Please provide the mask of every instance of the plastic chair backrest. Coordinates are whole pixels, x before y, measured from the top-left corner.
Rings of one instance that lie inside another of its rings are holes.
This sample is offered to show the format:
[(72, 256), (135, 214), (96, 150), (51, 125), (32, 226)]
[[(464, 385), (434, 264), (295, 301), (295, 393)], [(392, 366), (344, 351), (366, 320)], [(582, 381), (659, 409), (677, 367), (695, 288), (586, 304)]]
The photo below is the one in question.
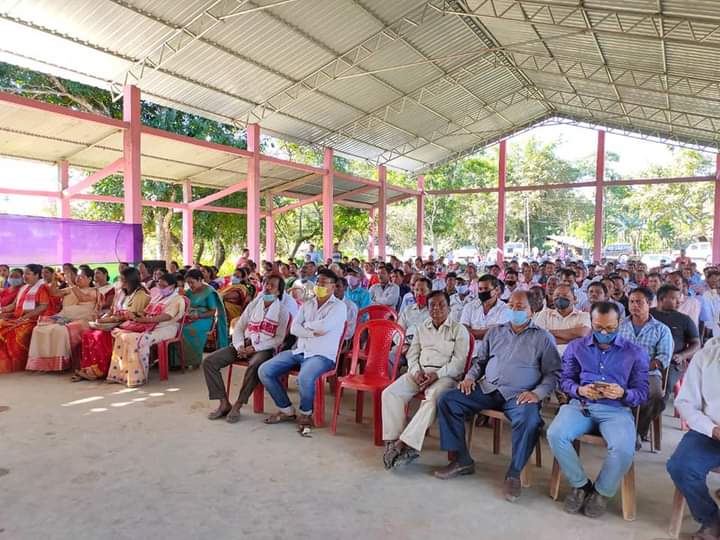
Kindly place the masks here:
[(176, 337), (181, 339), (183, 331), (185, 322), (189, 316), (191, 307), (191, 302), (188, 297), (183, 295), (182, 297), (185, 303), (185, 310), (184, 314), (179, 321), (178, 332)]
[[(367, 330), (367, 344), (364, 350), (367, 354), (364, 369), (364, 375), (384, 378), (390, 380), (395, 380), (405, 339), (405, 330), (395, 322), (383, 319), (374, 319), (361, 324), (357, 329), (353, 340), (352, 359), (350, 373), (356, 374), (359, 361), (360, 345), (360, 336)], [(392, 374), (389, 370), (389, 363), (390, 353), (394, 344), (396, 348)]]
[(469, 349), (466, 361), (465, 369), (464, 373), (466, 374), (469, 370), (471, 366), (472, 362), (473, 355), (475, 343), (475, 339), (473, 335), (468, 331), (469, 341)]
[(357, 318), (357, 325), (364, 321), (365, 314), (369, 320), (384, 319), (393, 321), (397, 320), (398, 316), (395, 310), (391, 307), (380, 304), (374, 304), (359, 310)]

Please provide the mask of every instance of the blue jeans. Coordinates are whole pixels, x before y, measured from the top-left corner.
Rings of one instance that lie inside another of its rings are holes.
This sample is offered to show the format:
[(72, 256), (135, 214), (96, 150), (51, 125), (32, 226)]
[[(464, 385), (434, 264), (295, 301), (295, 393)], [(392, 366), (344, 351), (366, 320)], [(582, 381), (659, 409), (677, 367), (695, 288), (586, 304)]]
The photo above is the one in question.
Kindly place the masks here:
[(318, 355), (306, 358), (304, 354), (294, 354), (290, 351), (283, 351), (260, 366), (258, 373), (261, 382), (267, 389), (277, 406), (281, 409), (289, 409), (292, 405), (280, 378), (299, 366), (300, 370), (297, 380), (300, 397), (300, 412), (308, 415), (312, 413), (317, 379), (324, 373), (332, 369), (335, 364), (333, 360)]
[(720, 517), (718, 506), (710, 494), (706, 483), (706, 479), (710, 471), (720, 466), (720, 441), (716, 440), (694, 431), (689, 431), (682, 439), (667, 464), (667, 470), (676, 486), (682, 493), (694, 518), (705, 527), (720, 524)]
[(473, 462), (467, 448), (465, 434), (465, 417), (470, 414), (475, 414), (484, 409), (502, 410), (511, 423), (512, 429), (512, 454), (511, 461), (506, 477), (519, 478), (521, 472), (536, 446), (542, 421), (540, 414), (540, 404), (532, 404), (518, 405), (515, 398), (506, 401), (499, 390), (485, 395), (478, 385), (472, 393), (467, 396), (457, 389), (449, 391), (440, 397), (438, 404), (438, 418), (441, 442), (441, 446), (444, 450), (457, 452), (459, 464), (466, 465)]
[(599, 432), (608, 445), (608, 454), (595, 483), (596, 492), (605, 497), (613, 497), (622, 479), (632, 464), (635, 452), (636, 430), (633, 417), (629, 409), (602, 404), (591, 403), (586, 406), (590, 416), (584, 416), (579, 400), (572, 400), (569, 404), (562, 406), (546, 433), (550, 447), (562, 470), (572, 487), (579, 488), (587, 483), (588, 477), (572, 444), (575, 439), (585, 434)]

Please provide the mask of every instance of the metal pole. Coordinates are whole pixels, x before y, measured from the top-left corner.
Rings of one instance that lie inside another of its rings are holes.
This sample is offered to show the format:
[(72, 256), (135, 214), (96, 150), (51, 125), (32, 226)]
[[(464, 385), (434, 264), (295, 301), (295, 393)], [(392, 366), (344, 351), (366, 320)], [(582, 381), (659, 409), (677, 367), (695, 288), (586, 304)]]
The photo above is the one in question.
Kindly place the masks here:
[(506, 154), (507, 150), (506, 145), (507, 141), (505, 140), (499, 142), (498, 184), (498, 210), (497, 237), (496, 241), (497, 247), (496, 263), (502, 265), (504, 258), (505, 226), (506, 208), (506, 201), (505, 197), (506, 193), (506, 164), (507, 158)]
[(604, 193), (605, 157), (605, 131), (598, 131), (596, 162), (596, 179), (594, 235), (593, 258), (595, 262), (600, 262), (602, 256)]
[(380, 165), (378, 168), (378, 178), (380, 183), (379, 192), (379, 197), (378, 206), (379, 204), (377, 233), (378, 237), (378, 255), (380, 259), (384, 261), (386, 256), (386, 227), (387, 205), (387, 196), (386, 185), (387, 171), (385, 165)]
[(266, 196), (266, 216), (265, 220), (266, 230), (266, 257), (268, 261), (275, 262), (275, 257), (276, 244), (275, 237), (275, 223), (273, 213), (274, 202), (272, 193), (268, 192)]
[(250, 257), (254, 262), (259, 263), (260, 257), (260, 126), (257, 124), (248, 124), (247, 129), (247, 146), (249, 151), (253, 153), (252, 157), (248, 159), (247, 190), (247, 232), (248, 248), (250, 252)]
[(712, 245), (712, 260), (714, 265), (720, 263), (720, 154), (716, 154), (716, 164), (714, 202), (713, 230)]
[(422, 258), (423, 254), (424, 238), (424, 225), (425, 203), (425, 177), (421, 175), (417, 180), (419, 193), (417, 197), (417, 214), (416, 237), (416, 256)]
[[(193, 209), (188, 206), (182, 210), (182, 235), (183, 257), (183, 263), (186, 265), (193, 265), (194, 241), (193, 216)], [(190, 180), (183, 181), (183, 201), (187, 206), (192, 200), (192, 192)]]
[(323, 225), (323, 256), (325, 260), (332, 258), (334, 237), (333, 228), (333, 198), (334, 194), (333, 179), (334, 166), (333, 162), (334, 152), (332, 148), (325, 148), (323, 164), (325, 171), (323, 175), (322, 184)]

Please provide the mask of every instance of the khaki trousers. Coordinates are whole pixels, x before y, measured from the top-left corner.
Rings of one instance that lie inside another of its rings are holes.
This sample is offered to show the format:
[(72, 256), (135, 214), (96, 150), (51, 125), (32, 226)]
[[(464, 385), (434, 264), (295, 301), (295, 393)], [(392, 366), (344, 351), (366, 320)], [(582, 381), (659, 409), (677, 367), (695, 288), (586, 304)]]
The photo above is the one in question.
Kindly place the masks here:
[(416, 450), (421, 451), (426, 432), (436, 418), (437, 402), (440, 396), (457, 385), (457, 381), (449, 377), (442, 377), (425, 390), (425, 399), (420, 403), (420, 407), (407, 425), (405, 426), (406, 419), (405, 408), (406, 404), (419, 392), (419, 388), (410, 374), (405, 373), (383, 391), (382, 400), (383, 440), (388, 441), (400, 440)]

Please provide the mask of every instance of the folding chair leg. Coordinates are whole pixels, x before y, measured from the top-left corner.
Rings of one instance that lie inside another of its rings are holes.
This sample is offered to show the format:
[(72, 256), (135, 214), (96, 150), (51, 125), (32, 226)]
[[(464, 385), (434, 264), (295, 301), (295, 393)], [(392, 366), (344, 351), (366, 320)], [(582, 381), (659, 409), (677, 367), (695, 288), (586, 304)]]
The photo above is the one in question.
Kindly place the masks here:
[(168, 380), (169, 376), (168, 355), (168, 348), (166, 344), (161, 343), (158, 347), (158, 360), (160, 380), (163, 381)]
[(468, 451), (470, 451), (472, 444), (473, 437), (474, 433), (475, 425), (478, 415), (472, 415), (470, 418), (470, 423), (467, 429), (467, 434), (466, 438), (467, 440), (466, 444)]
[(501, 444), (502, 438), (503, 424), (501, 420), (493, 417), (493, 454), (498, 455), (501, 450)]
[(264, 385), (259, 383), (256, 387), (253, 392), (253, 412), (257, 414), (264, 413)]
[(668, 533), (671, 538), (678, 538), (682, 525), (683, 516), (685, 507), (685, 499), (680, 491), (675, 487), (670, 525), (669, 524)]
[(623, 478), (621, 492), (622, 500), (623, 518), (627, 521), (634, 521), (636, 517), (636, 503), (635, 480), (635, 473), (634, 464), (633, 464)]
[(363, 420), (364, 398), (364, 391), (356, 391), (356, 423), (361, 424)]
[(652, 422), (652, 433), (654, 449), (659, 452), (661, 451), (662, 441), (662, 415), (658, 415)]
[(539, 437), (538, 440), (536, 444), (535, 455), (536, 467), (538, 468), (542, 468), (542, 449), (541, 440)]
[(552, 469), (550, 483), (550, 496), (553, 500), (557, 500), (559, 495), (559, 491), (561, 478), (561, 472), (559, 464), (557, 460), (553, 459)]
[(335, 401), (334, 405), (330, 431), (334, 435), (336, 432), (337, 425), (337, 421), (339, 414), (341, 399), (343, 391), (343, 387), (338, 384), (336, 388), (335, 397)]
[(373, 409), (374, 431), (374, 441), (376, 446), (383, 446), (382, 427), (382, 403), (381, 392), (379, 391), (373, 393)]

